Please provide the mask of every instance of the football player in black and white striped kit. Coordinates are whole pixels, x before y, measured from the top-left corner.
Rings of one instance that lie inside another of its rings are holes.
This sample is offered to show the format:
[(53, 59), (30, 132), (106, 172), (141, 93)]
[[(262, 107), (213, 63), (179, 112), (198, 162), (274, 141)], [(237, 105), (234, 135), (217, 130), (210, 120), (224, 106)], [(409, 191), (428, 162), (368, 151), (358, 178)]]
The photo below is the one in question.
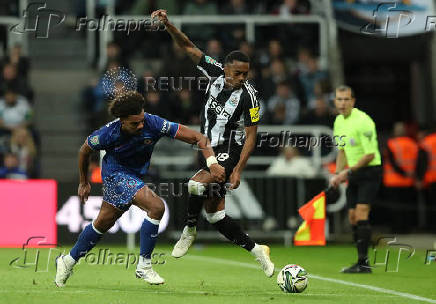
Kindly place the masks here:
[(256, 96), (256, 90), (247, 81), (250, 63), (248, 56), (239, 51), (234, 51), (228, 54), (223, 65), (205, 54), (192, 43), (186, 35), (170, 23), (165, 10), (158, 10), (152, 13), (152, 20), (159, 20), (166, 26), (166, 30), (181, 50), (187, 54), (197, 67), (209, 80), (206, 92), (207, 100), (201, 114), (201, 132), (208, 137), (215, 152), (216, 157), (210, 157), (206, 160), (206, 164), (189, 180), (188, 189), (190, 194), (187, 211), (187, 220), (180, 239), (176, 244), (171, 255), (178, 258), (185, 255), (195, 239), (197, 219), (204, 205), (206, 213), (206, 220), (230, 241), (242, 247), (253, 254), (267, 276), (271, 277), (274, 272), (274, 265), (269, 258), (270, 250), (268, 246), (256, 244), (248, 235), (244, 233), (239, 225), (225, 213), (225, 182), (218, 187), (208, 168), (212, 163), (217, 163), (224, 167), (226, 172), (226, 182), (230, 183), (230, 188), (235, 189), (239, 187), (241, 174), (256, 143), (257, 125), (259, 121), (259, 102)]

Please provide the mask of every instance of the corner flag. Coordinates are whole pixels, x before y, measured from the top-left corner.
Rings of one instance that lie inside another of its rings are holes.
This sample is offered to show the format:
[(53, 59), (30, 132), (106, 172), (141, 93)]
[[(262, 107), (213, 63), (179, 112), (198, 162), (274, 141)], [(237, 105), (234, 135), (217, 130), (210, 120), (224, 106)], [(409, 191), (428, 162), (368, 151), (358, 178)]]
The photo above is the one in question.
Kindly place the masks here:
[(303, 218), (304, 222), (300, 226), (298, 230), (294, 236), (294, 246), (324, 246), (326, 243), (325, 239), (326, 197), (326, 193), (323, 191), (299, 209), (299, 215)]

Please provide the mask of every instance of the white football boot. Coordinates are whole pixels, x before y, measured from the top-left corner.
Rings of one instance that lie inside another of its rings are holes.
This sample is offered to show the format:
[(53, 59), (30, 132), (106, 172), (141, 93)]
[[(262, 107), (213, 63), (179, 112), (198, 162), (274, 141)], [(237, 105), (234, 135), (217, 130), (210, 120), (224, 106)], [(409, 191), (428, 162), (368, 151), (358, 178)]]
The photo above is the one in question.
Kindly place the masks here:
[(196, 231), (196, 227), (191, 228), (187, 226), (185, 226), (179, 240), (175, 245), (171, 254), (174, 258), (179, 258), (185, 255), (190, 247), (193, 243), (196, 237), (197, 232)]
[(152, 285), (158, 285), (163, 284), (166, 282), (165, 281), (157, 272), (152, 269), (152, 267), (146, 267), (144, 268), (137, 268), (135, 273), (137, 278), (140, 278)]
[(267, 277), (271, 277), (274, 273), (274, 265), (271, 261), (270, 258), (270, 249), (268, 246), (264, 245), (260, 245), (256, 244), (254, 248), (252, 249), (251, 253), (256, 257), (256, 261), (258, 261), (261, 265), (264, 272)]
[(63, 259), (67, 256), (63, 255), (59, 255), (55, 260), (56, 273), (55, 280), (54, 282), (57, 287), (64, 287), (66, 282), (68, 279), (73, 273), (72, 269), (74, 264), (75, 263), (70, 263), (70, 265), (68, 265), (68, 263)]

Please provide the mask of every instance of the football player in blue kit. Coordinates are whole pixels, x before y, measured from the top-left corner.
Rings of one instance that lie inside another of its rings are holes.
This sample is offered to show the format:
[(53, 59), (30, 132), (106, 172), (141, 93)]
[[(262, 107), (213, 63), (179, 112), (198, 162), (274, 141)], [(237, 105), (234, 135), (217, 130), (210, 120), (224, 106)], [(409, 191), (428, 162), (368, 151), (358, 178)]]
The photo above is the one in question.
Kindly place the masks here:
[(87, 254), (98, 242), (104, 233), (110, 229), (121, 216), (133, 204), (145, 211), (145, 218), (140, 230), (140, 258), (136, 268), (136, 277), (142, 279), (151, 284), (163, 284), (164, 280), (157, 272), (152, 269), (151, 256), (157, 239), (159, 222), (163, 215), (165, 208), (162, 199), (146, 186), (142, 179), (147, 174), (154, 145), (164, 136), (177, 139), (191, 144), (196, 144), (207, 161), (211, 173), (218, 183), (225, 181), (225, 172), (223, 167), (218, 164), (213, 150), (208, 139), (200, 133), (180, 124), (168, 121), (158, 116), (147, 113), (143, 110), (144, 99), (140, 94), (134, 91), (130, 91), (115, 98), (109, 105), (109, 111), (116, 119), (91, 134), (86, 140), (80, 149), (79, 158), (80, 181), (78, 189), (78, 195), (82, 203), (86, 203), (91, 187), (87, 176), (90, 154), (96, 150), (106, 150), (102, 163), (103, 199), (100, 211), (96, 219), (81, 232), (76, 243), (68, 255), (60, 255), (56, 260), (56, 270), (55, 284), (59, 287), (63, 287), (72, 273), (72, 269), (79, 259)]

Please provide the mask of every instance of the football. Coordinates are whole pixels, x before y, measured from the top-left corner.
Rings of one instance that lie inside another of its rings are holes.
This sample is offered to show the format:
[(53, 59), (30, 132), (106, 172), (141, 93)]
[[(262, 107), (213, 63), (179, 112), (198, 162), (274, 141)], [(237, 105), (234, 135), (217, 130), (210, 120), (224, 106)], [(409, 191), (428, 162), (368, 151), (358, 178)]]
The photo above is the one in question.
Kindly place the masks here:
[(299, 293), (303, 292), (306, 288), (308, 284), (308, 280), (307, 273), (301, 266), (293, 264), (288, 264), (282, 268), (282, 269), (278, 274), (277, 279), (277, 283), (281, 290), (286, 293)]

